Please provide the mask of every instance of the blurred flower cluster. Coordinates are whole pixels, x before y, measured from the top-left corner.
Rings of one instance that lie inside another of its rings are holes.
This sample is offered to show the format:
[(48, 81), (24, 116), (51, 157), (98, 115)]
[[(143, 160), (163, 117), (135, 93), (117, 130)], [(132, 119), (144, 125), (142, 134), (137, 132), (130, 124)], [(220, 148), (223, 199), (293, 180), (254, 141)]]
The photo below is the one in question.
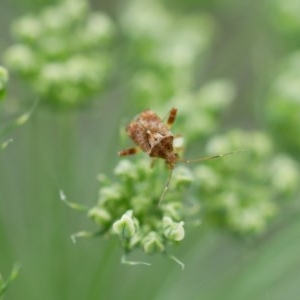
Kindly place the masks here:
[(121, 16), (121, 23), (124, 37), (127, 41), (127, 45), (124, 50), (130, 67), (130, 75), (129, 79), (130, 93), (130, 97), (134, 102), (136, 107), (144, 108), (146, 103), (150, 102), (152, 106), (171, 99), (175, 96), (190, 89), (194, 83), (194, 73), (197, 68), (199, 59), (205, 54), (211, 42), (214, 24), (212, 19), (207, 15), (198, 13), (192, 16), (184, 17), (175, 14), (171, 12), (158, 1), (143, 1), (133, 0), (125, 9)]
[[(91, 12), (87, 0), (64, 0), (58, 5), (44, 9), (37, 15), (30, 15), (22, 17), (13, 24), (12, 30), (17, 42), (7, 50), (4, 57), (7, 65), (21, 75), (23, 79), (30, 83), (32, 88), (43, 100), (55, 106), (74, 107), (86, 103), (95, 93), (99, 93), (107, 84), (108, 76), (112, 75), (113, 70), (126, 75), (122, 78), (126, 81), (130, 95), (136, 106), (142, 108), (149, 101), (152, 105), (186, 92), (192, 87), (194, 74), (199, 68), (199, 63), (209, 47), (214, 29), (214, 21), (207, 15), (198, 13), (188, 17), (177, 16), (170, 12), (158, 1), (132, 1), (126, 5), (120, 14), (118, 22), (113, 22), (105, 13)], [(117, 31), (124, 43), (115, 44)]]
[(225, 134), (212, 137), (206, 145), (208, 154), (225, 153), (239, 148), (241, 152), (220, 159), (204, 163), (194, 167), (195, 192), (200, 202), (203, 222), (242, 235), (256, 234), (263, 232), (270, 218), (274, 216), (280, 208), (299, 191), (300, 176), (298, 164), (286, 154), (276, 154), (270, 137), (265, 133), (258, 131), (230, 130)]
[(91, 96), (103, 89), (108, 76), (112, 59), (111, 46), (114, 35), (114, 24), (108, 16), (99, 12), (91, 12), (87, 0), (65, 0), (54, 6), (45, 8), (37, 15), (30, 15), (22, 17), (13, 24), (12, 30), (17, 42), (6, 51), (4, 58), (7, 65), (21, 75), (25, 81), (29, 82), (31, 87), (40, 97), (44, 101), (54, 106), (65, 107), (74, 107), (85, 104)]

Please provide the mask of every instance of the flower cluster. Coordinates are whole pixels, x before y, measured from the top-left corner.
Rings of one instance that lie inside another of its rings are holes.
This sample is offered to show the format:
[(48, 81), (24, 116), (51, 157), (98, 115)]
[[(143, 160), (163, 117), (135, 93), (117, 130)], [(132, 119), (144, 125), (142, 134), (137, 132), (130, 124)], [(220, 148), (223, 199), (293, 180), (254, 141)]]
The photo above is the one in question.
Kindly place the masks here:
[[(151, 169), (150, 158), (138, 156), (120, 160), (114, 171), (116, 177), (113, 181), (103, 175), (99, 175), (100, 187), (98, 204), (88, 210), (88, 217), (97, 225), (97, 232), (107, 236), (118, 236), (125, 254), (139, 248), (146, 253), (168, 253), (171, 246), (181, 242), (189, 225), (203, 223), (207, 226), (218, 227), (228, 232), (241, 235), (248, 235), (261, 233), (283, 203), (282, 199), (292, 198), (298, 191), (300, 176), (297, 163), (284, 153), (277, 153), (276, 145), (267, 133), (260, 131), (231, 130), (220, 136), (220, 117), (234, 100), (235, 94), (235, 87), (229, 80), (218, 79), (208, 82), (197, 89), (192, 89), (194, 69), (198, 56), (202, 54), (209, 43), (211, 30), (206, 29), (211, 26), (211, 20), (204, 17), (197, 17), (188, 20), (171, 16), (157, 1), (143, 2), (132, 1), (122, 14), (121, 23), (124, 35), (129, 45), (123, 56), (129, 60), (132, 76), (128, 76), (130, 83), (131, 98), (137, 111), (150, 108), (163, 118), (172, 106), (178, 108), (178, 114), (172, 132), (182, 134), (181, 138), (175, 140), (179, 155), (187, 159), (236, 152), (221, 158), (191, 165), (176, 164), (169, 188), (160, 206), (159, 199), (167, 182), (168, 172), (162, 159)], [(140, 16), (141, 11), (148, 13)], [(79, 233), (78, 236), (89, 234)]]
[(178, 167), (174, 172), (172, 179), (172, 187), (159, 206), (159, 200), (166, 183), (168, 176), (168, 171), (162, 162), (158, 162), (154, 168), (150, 168), (150, 160), (144, 159), (133, 162), (124, 159), (119, 162), (114, 171), (117, 178), (116, 182), (112, 182), (103, 175), (99, 176), (101, 186), (97, 205), (88, 211), (88, 216), (98, 225), (100, 233), (112, 235), (117, 235), (120, 239), (123, 248), (126, 254), (136, 248), (141, 248), (146, 254), (155, 253), (166, 253), (168, 245), (180, 242), (185, 237), (184, 220), (187, 216), (191, 217), (197, 213), (198, 209), (198, 204), (185, 197), (185, 192), (187, 188), (193, 180), (193, 174), (184, 166)]
[(176, 166), (169, 190), (160, 206), (158, 202), (167, 177), (167, 171), (162, 162), (151, 169), (149, 160), (140, 159), (134, 162), (127, 160), (121, 160), (115, 169), (116, 181), (112, 182), (103, 175), (99, 176), (101, 185), (98, 204), (89, 210), (88, 215), (97, 225), (102, 234), (119, 236), (124, 252), (128, 253), (137, 248), (141, 248), (146, 253), (163, 253), (167, 251), (168, 245), (176, 244), (184, 238), (185, 233), (184, 224), (205, 222), (208, 226), (219, 227), (230, 232), (242, 235), (257, 234), (264, 230), (270, 218), (274, 216), (282, 199), (291, 198), (298, 190), (300, 179), (300, 174), (296, 164), (291, 158), (283, 154), (274, 155), (274, 151), (272, 143), (268, 136), (258, 131), (250, 132), (233, 130), (224, 135), (211, 138), (207, 144), (207, 153), (211, 154), (220, 153), (227, 153), (233, 149), (240, 149), (240, 152), (214, 161), (210, 161), (189, 167), (182, 165)]
[(103, 89), (110, 67), (112, 58), (110, 49), (114, 33), (114, 24), (108, 16), (99, 12), (90, 12), (87, 0), (65, 0), (54, 6), (45, 8), (37, 15), (31, 15), (25, 16), (15, 22), (12, 28), (17, 43), (9, 48), (4, 57), (8, 65), (30, 83), (33, 90), (46, 102), (54, 106), (73, 107), (85, 104), (91, 96)]
[(265, 229), (269, 219), (274, 216), (278, 209), (279, 205), (283, 205), (282, 200), (286, 201), (299, 191), (300, 176), (299, 169), (296, 162), (288, 156), (283, 154), (274, 154), (274, 148), (270, 139), (267, 134), (257, 131), (248, 132), (239, 130), (233, 130), (223, 135), (213, 137), (207, 144), (208, 153), (225, 153), (234, 149), (240, 149), (240, 152), (215, 161), (208, 162), (195, 167), (194, 172), (195, 182), (197, 186), (195, 193), (199, 198), (201, 205), (201, 209), (203, 222), (209, 223), (210, 225), (219, 227), (241, 235), (261, 233)]
[(167, 10), (160, 1), (131, 1), (122, 14), (121, 19), (122, 30), (127, 43), (125, 51), (130, 71), (129, 81), (130, 91), (130, 98), (135, 101), (136, 106), (142, 109), (147, 102), (151, 102), (152, 107), (159, 103), (164, 99), (169, 99), (190, 89), (194, 82), (194, 73), (197, 65), (210, 44), (213, 30), (213, 21), (209, 16), (201, 14), (194, 14), (194, 16), (184, 17), (175, 15)]

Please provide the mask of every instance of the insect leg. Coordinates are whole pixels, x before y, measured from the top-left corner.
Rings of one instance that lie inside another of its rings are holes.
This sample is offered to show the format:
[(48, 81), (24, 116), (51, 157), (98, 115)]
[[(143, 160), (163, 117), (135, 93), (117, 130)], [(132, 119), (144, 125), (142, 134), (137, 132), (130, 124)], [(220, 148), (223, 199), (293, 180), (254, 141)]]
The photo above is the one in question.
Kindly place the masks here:
[(157, 158), (152, 158), (151, 162), (150, 167), (153, 168), (157, 160)]
[(131, 148), (119, 151), (118, 154), (120, 156), (125, 156), (132, 155), (136, 154), (139, 150), (139, 148), (135, 147), (133, 147)]
[(167, 182), (161, 195), (160, 198), (158, 205), (159, 207), (169, 187), (170, 182), (172, 177), (173, 171), (173, 169), (171, 169), (169, 175)]
[(172, 125), (175, 121), (177, 113), (177, 109), (173, 107), (170, 111), (169, 114), (168, 121), (167, 119), (167, 124), (168, 128), (171, 128)]

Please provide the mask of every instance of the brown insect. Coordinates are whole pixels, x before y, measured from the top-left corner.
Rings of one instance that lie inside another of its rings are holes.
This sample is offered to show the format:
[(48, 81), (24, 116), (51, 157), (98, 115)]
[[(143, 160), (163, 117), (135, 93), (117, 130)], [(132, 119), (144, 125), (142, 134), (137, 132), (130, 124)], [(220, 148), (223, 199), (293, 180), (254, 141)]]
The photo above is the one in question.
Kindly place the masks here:
[(140, 150), (147, 153), (151, 158), (160, 158), (164, 159), (167, 165), (171, 169), (168, 180), (161, 195), (159, 203), (160, 204), (165, 194), (168, 189), (174, 168), (177, 162), (189, 163), (207, 160), (225, 156), (233, 153), (233, 152), (200, 158), (191, 160), (187, 160), (179, 157), (174, 148), (173, 143), (174, 139), (179, 136), (173, 135), (170, 129), (176, 118), (177, 112), (177, 108), (171, 108), (166, 124), (152, 111), (148, 109), (139, 114), (127, 127), (126, 131), (130, 137), (138, 147), (133, 147), (125, 150), (119, 151), (118, 156), (124, 156), (136, 154)]

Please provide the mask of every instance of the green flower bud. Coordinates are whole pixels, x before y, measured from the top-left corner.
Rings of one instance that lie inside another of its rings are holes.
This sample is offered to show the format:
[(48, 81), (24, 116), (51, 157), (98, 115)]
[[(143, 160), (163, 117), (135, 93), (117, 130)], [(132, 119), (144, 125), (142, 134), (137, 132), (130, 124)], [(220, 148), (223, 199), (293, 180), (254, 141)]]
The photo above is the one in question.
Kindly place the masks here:
[(13, 24), (12, 29), (14, 35), (24, 41), (32, 42), (36, 42), (35, 41), (42, 36), (43, 27), (40, 21), (36, 17), (28, 15), (22, 18)]
[(122, 193), (118, 184), (113, 184), (106, 187), (101, 188), (99, 194), (99, 203), (103, 204), (102, 205), (106, 203), (118, 201), (121, 199), (122, 199)]
[(295, 191), (299, 186), (300, 176), (297, 163), (287, 156), (283, 155), (278, 155), (273, 161), (271, 165), (270, 171), (272, 183), (273, 187), (279, 191), (284, 192), (288, 192)]
[(96, 223), (101, 226), (105, 226), (106, 225), (110, 222), (112, 218), (109, 212), (105, 209), (97, 207), (92, 207), (88, 212), (88, 217), (92, 219)]
[(156, 232), (152, 231), (142, 240), (142, 246), (146, 254), (159, 253), (163, 252), (165, 249), (162, 239)]
[(121, 219), (118, 220), (113, 223), (113, 229), (115, 233), (116, 233), (123, 238), (128, 239), (128, 238), (132, 238), (135, 235), (136, 231), (134, 219), (132, 217), (132, 211), (127, 211), (126, 213), (122, 215)]
[(175, 241), (180, 241), (184, 238), (185, 234), (185, 231), (183, 227), (184, 226), (184, 222), (175, 222), (169, 217), (164, 217), (163, 220), (163, 231), (164, 235), (168, 240)]
[(175, 202), (170, 202), (164, 203), (161, 205), (162, 211), (163, 209), (164, 214), (170, 217), (174, 220), (180, 220), (181, 218), (182, 213), (183, 209), (183, 205), (182, 202), (177, 201)]
[(30, 74), (35, 72), (39, 65), (37, 62), (37, 58), (31, 48), (27, 46), (24, 44), (17, 44), (9, 48), (4, 57), (6, 61), (12, 68), (17, 70), (22, 74)]
[(85, 31), (84, 39), (84, 43), (88, 46), (94, 45), (96, 44), (105, 42), (110, 41), (112, 36), (113, 36), (114, 28), (113, 24), (109, 17), (101, 13), (95, 13), (91, 14), (89, 19), (88, 19)]
[(136, 214), (147, 213), (152, 205), (152, 204), (150, 200), (149, 195), (136, 195), (138, 196), (133, 196), (131, 199), (131, 204)]
[(136, 169), (134, 165), (131, 161), (124, 159), (122, 160), (120, 160), (114, 171), (114, 173), (118, 176), (120, 176), (126, 178), (136, 179), (137, 177), (137, 173)]

